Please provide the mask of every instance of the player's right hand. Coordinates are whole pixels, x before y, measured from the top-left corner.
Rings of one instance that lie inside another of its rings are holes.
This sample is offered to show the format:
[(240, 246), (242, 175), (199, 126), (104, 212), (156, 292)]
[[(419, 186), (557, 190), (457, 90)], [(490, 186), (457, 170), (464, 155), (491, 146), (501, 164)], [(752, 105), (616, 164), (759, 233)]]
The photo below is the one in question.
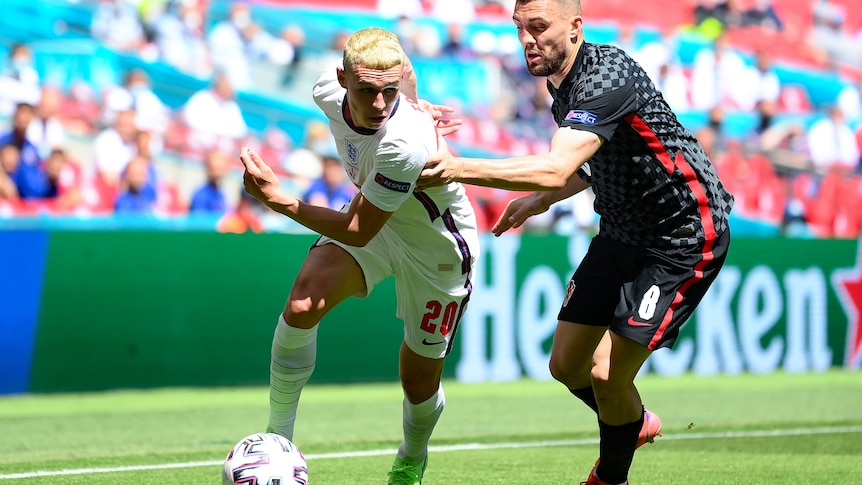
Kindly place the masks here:
[(242, 147), (240, 155), (240, 159), (245, 169), (243, 176), (244, 187), (247, 193), (251, 195), (265, 204), (277, 203), (281, 192), (280, 183), (277, 176), (273, 171), (262, 159), (257, 153), (247, 147)]
[(437, 133), (438, 145), (438, 151), (430, 156), (421, 173), (416, 185), (415, 190), (420, 191), (433, 187), (445, 185), (457, 181), (462, 169), (460, 160), (453, 155), (449, 150), (448, 145), (444, 138), (445, 135), (438, 129)]
[(508, 204), (503, 212), (491, 228), (491, 232), (496, 236), (499, 236), (509, 229), (520, 227), (529, 217), (546, 212), (550, 206), (544, 201), (543, 192), (537, 192), (511, 200)]

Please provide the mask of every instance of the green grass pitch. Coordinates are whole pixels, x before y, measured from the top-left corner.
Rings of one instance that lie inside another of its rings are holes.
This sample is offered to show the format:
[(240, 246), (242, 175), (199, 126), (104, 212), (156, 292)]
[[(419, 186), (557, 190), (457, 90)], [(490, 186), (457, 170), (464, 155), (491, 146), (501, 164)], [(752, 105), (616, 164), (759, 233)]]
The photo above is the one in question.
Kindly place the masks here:
[[(836, 370), (825, 373), (662, 378), (647, 375), (637, 381), (646, 405), (662, 417), (665, 436), (638, 450), (630, 475), (631, 484), (696, 484), (701, 485), (862, 483), (862, 373)], [(79, 394), (9, 396), (0, 398), (0, 484), (220, 484), (221, 463), (231, 446), (243, 436), (263, 430), (267, 414), (267, 388), (246, 388), (137, 390)], [(486, 484), (571, 485), (585, 479), (598, 454), (596, 418), (558, 383), (526, 381), (466, 385), (445, 381), (447, 407), (433, 437), (425, 484)], [(400, 438), (401, 391), (397, 384), (327, 386), (311, 384), (303, 393), (295, 439), (308, 459), (311, 485), (355, 485), (384, 483)]]

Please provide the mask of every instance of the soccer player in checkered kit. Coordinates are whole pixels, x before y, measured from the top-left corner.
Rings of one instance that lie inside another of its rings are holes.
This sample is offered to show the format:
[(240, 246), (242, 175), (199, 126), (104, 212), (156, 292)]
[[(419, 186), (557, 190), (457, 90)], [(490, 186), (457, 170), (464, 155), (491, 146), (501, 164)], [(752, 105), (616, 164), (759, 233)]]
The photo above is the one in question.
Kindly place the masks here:
[(633, 379), (653, 350), (673, 346), (680, 330), (715, 279), (726, 258), (730, 237), (728, 218), (734, 201), (716, 174), (715, 168), (694, 135), (683, 127), (641, 67), (619, 47), (585, 42), (581, 6), (578, 0), (516, 0), (513, 17), (530, 74), (547, 78), (547, 86), (553, 98), (552, 113), (558, 125), (547, 153), (503, 159), (455, 158), (445, 149), (434, 155), (420, 178), (419, 190), (454, 181), (533, 193), (513, 200), (491, 229), (496, 236), (521, 225), (528, 217), (547, 211), (549, 206), (592, 186), (595, 197), (594, 209), (600, 217), (600, 228), (570, 282), (558, 318), (549, 363), (551, 374), (597, 414), (600, 436), (599, 457), (585, 484), (625, 484), (636, 448), (659, 434), (661, 423), (657, 415), (645, 409)]
[[(300, 393), (315, 367), (318, 323), (328, 311), (350, 296), (363, 298), (383, 279), (394, 275), (397, 298), (397, 316), (404, 321), (404, 338), (401, 344), (399, 370), (403, 392), (403, 439), (389, 475), (389, 484), (420, 484), (427, 463), (428, 441), (446, 403), (441, 381), (444, 361), (449, 352), (472, 289), (471, 278), (479, 248), (475, 214), (461, 184), (453, 183), (414, 193), (415, 184), (429, 157), (439, 149), (437, 137), (457, 131), (461, 120), (444, 120), (443, 113), (453, 109), (416, 100), (416, 76), (394, 33), (375, 27), (352, 33), (345, 47), (343, 59), (324, 72), (313, 88), (313, 98), (329, 119), (331, 130), (348, 175), (359, 191), (341, 211), (309, 205), (281, 190), (276, 176), (259, 155), (244, 147), (240, 157), (245, 168), (244, 183), (246, 191), (276, 211), (321, 234), (305, 258), (276, 327), (272, 344), (269, 430), (292, 440)], [(367, 339), (376, 338), (373, 308), (366, 316), (357, 318), (357, 324), (367, 328)], [(357, 342), (355, 359), (362, 360), (362, 342)]]

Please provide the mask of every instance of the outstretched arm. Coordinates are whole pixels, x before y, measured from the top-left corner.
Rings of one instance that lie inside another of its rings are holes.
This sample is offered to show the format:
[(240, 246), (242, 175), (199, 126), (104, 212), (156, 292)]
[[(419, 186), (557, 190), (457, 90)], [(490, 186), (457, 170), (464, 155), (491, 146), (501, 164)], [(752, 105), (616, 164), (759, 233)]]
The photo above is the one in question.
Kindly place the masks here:
[(240, 159), (245, 169), (243, 178), (245, 190), (273, 210), (287, 216), (313, 231), (352, 246), (364, 246), (376, 235), (392, 214), (381, 210), (372, 204), (359, 193), (353, 200), (347, 212), (340, 212), (324, 207), (314, 206), (303, 202), (282, 190), (277, 177), (270, 167), (256, 153), (245, 146), (241, 151)]
[(531, 216), (546, 212), (552, 204), (572, 196), (588, 188), (590, 184), (574, 173), (563, 188), (553, 191), (539, 191), (511, 200), (507, 205), (504, 211), (493, 225), (491, 231), (495, 236), (499, 236), (510, 228), (518, 228)]
[(567, 186), (569, 180), (583, 164), (593, 156), (604, 143), (604, 139), (594, 133), (568, 128), (559, 128), (552, 139), (549, 153), (518, 157), (496, 159), (456, 158), (447, 150), (440, 150), (430, 159), (422, 173), (417, 186), (420, 190), (456, 181), (474, 185), (487, 186), (516, 191), (545, 190), (560, 190)]

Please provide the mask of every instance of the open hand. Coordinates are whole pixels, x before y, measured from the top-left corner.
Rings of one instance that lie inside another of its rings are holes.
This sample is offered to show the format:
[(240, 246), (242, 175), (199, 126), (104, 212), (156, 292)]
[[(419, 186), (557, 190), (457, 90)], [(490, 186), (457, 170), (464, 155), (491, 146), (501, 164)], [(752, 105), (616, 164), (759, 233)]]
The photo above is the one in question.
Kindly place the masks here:
[(430, 157), (421, 173), (416, 185), (416, 190), (421, 191), (432, 187), (441, 186), (456, 181), (461, 172), (461, 165), (460, 160), (452, 155), (448, 148), (448, 145), (443, 138), (444, 135), (438, 129), (438, 151)]
[(464, 120), (458, 118), (450, 119), (444, 119), (445, 114), (454, 112), (454, 108), (446, 105), (435, 105), (426, 100), (420, 99), (419, 104), (423, 110), (430, 114), (435, 121), (437, 130), (443, 137), (458, 131)]
[(544, 201), (541, 193), (534, 193), (511, 200), (507, 205), (504, 211), (493, 225), (491, 231), (495, 236), (499, 236), (509, 229), (519, 227), (530, 217), (547, 211), (549, 207)]

